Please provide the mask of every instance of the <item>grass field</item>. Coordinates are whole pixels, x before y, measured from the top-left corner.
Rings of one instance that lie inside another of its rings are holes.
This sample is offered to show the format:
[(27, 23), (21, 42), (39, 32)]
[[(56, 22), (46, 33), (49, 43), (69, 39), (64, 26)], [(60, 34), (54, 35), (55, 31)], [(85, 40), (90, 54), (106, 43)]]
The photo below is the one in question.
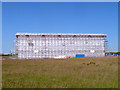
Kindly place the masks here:
[(118, 57), (100, 57), (96, 58), (92, 58), (76, 59), (47, 59), (29, 60), (7, 60), (7, 59), (2, 61), (2, 84), (3, 88), (118, 88)]

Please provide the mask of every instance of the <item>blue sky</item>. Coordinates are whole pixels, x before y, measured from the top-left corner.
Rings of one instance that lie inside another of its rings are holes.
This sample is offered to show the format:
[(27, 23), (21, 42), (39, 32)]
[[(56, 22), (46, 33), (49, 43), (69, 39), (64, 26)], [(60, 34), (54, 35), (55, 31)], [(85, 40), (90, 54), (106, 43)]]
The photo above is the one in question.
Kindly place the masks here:
[(107, 36), (109, 48), (110, 51), (118, 51), (118, 3), (116, 2), (59, 2), (38, 2), (30, 2), (32, 3), (26, 2), (19, 2), (14, 3), (6, 2), (2, 3), (2, 41), (3, 53), (9, 53), (10, 50), (13, 49), (13, 40), (15, 40), (16, 39), (15, 34), (18, 32), (38, 33), (100, 33), (107, 34)]

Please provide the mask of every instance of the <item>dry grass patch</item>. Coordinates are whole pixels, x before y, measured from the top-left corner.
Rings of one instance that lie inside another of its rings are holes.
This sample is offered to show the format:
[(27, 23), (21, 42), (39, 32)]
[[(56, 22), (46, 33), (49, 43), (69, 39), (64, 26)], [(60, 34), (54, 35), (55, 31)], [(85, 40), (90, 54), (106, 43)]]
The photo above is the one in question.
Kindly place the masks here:
[(3, 65), (2, 64), (3, 81), (2, 79), (3, 88), (117, 88), (118, 86), (118, 58), (116, 57), (100, 57), (96, 58), (92, 58), (76, 59), (45, 59), (27, 60), (4, 60), (2, 61)]

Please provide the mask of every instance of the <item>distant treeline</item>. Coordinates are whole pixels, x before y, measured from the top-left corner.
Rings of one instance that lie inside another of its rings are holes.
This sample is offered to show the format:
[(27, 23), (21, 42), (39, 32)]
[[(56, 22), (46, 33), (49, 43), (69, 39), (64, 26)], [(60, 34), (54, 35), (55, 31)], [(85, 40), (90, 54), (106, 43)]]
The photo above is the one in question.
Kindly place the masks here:
[(119, 54), (120, 52), (106, 52), (106, 55), (108, 53), (115, 54)]
[(12, 54), (0, 54), (0, 56), (12, 56)]

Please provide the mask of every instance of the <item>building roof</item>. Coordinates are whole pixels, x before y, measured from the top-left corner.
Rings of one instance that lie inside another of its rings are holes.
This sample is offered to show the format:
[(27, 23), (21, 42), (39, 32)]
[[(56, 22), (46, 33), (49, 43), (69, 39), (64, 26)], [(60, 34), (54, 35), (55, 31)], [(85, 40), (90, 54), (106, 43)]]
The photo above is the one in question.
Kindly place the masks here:
[(87, 34), (81, 33), (16, 33), (16, 36), (21, 35), (71, 35), (84, 36), (90, 36), (88, 35), (95, 36), (102, 36), (106, 37), (108, 35), (104, 34), (99, 34), (101, 33), (97, 34), (93, 34), (93, 33), (88, 34), (87, 32)]

